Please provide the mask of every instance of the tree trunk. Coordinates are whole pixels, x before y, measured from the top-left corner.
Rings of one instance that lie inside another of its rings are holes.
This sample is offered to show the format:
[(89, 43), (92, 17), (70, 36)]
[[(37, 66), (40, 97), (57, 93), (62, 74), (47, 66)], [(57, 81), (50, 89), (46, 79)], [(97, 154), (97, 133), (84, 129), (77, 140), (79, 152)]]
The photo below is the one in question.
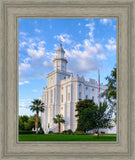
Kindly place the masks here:
[(60, 134), (60, 123), (58, 123), (58, 131)]
[(36, 111), (36, 134), (38, 134), (38, 111)]

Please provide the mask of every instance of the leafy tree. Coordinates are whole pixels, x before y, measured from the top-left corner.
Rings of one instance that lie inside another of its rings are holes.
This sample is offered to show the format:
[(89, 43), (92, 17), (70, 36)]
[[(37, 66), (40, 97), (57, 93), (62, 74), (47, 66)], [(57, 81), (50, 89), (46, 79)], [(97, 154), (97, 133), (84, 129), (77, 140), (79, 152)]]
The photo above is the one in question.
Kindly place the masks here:
[(24, 115), (19, 117), (21, 118), (23, 122), (27, 122), (29, 118), (27, 115)]
[[(38, 117), (38, 128), (41, 128), (41, 119), (42, 118)], [(34, 120), (36, 123), (36, 114), (34, 115), (29, 117), (29, 119)], [(35, 129), (35, 126), (34, 127)]]
[(99, 137), (99, 129), (102, 128), (111, 128), (113, 127), (112, 122), (112, 109), (108, 108), (107, 102), (102, 102), (104, 103), (100, 103), (99, 106), (96, 107), (96, 112), (94, 112), (93, 121), (94, 119), (94, 125), (93, 129), (96, 129)]
[(25, 130), (24, 122), (28, 122), (29, 117), (26, 115), (22, 115), (24, 116), (19, 116), (19, 130)]
[(31, 119), (29, 119), (28, 122), (24, 122), (25, 130), (30, 131), (28, 130), (32, 130), (33, 127), (34, 129), (35, 125), (35, 120)]
[(19, 130), (24, 130), (24, 122), (23, 122), (21, 117), (19, 115)]
[(107, 82), (108, 81), (107, 86), (108, 88), (101, 94), (102, 98), (104, 95), (108, 101), (109, 101), (112, 108), (115, 109), (116, 109), (116, 85), (117, 87), (116, 76), (117, 72), (116, 67), (111, 71), (111, 75), (106, 77)]
[(99, 106), (94, 103), (93, 100), (86, 99), (81, 101), (81, 100), (77, 103), (76, 108), (77, 113), (76, 117), (78, 117), (77, 124), (77, 130), (79, 131), (83, 131), (85, 132), (94, 129), (96, 129), (98, 133), (98, 137), (99, 135), (99, 128), (109, 128), (114, 127), (111, 125), (112, 117), (112, 109), (109, 109), (107, 104), (106, 102), (102, 103), (99, 104)]
[(65, 123), (65, 121), (62, 115), (61, 114), (57, 114), (55, 119), (54, 117), (53, 120), (56, 125), (57, 123), (58, 125), (58, 132), (60, 132), (60, 123)]
[[(25, 115), (23, 116), (19, 116), (19, 130), (23, 130), (28, 131), (32, 130), (32, 128), (35, 128), (36, 114), (32, 116), (29, 116), (29, 117)], [(41, 127), (41, 121), (39, 116), (38, 118), (38, 127), (42, 128)]]
[(43, 102), (39, 99), (34, 99), (36, 100), (32, 101), (32, 105), (30, 105), (30, 110), (34, 111), (32, 112), (36, 111), (36, 125), (35, 126), (36, 130), (36, 134), (38, 134), (38, 123), (39, 115), (38, 117), (39, 113), (40, 112), (44, 112), (44, 103), (41, 103)]
[(85, 132), (89, 130), (93, 129), (94, 122), (93, 121), (94, 117), (93, 117), (95, 112), (97, 108), (96, 104), (92, 101), (94, 100), (86, 99), (84, 100), (79, 100), (76, 105), (76, 110), (77, 112), (76, 117), (78, 118), (77, 121), (77, 131), (83, 131)]
[(117, 69), (115, 66), (111, 72), (110, 76), (107, 76), (106, 79), (108, 81), (107, 86), (108, 87), (101, 95), (101, 97), (104, 97), (105, 96), (108, 101), (110, 106), (114, 112), (115, 116), (114, 121), (116, 124), (116, 113), (117, 115), (116, 110), (116, 97), (117, 83), (116, 79), (117, 77)]

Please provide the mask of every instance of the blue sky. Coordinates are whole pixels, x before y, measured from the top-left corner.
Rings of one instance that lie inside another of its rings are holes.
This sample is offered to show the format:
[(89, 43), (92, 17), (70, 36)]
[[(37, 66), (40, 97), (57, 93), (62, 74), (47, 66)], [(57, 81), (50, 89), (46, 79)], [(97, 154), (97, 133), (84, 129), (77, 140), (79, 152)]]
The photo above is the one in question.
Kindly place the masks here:
[(110, 75), (111, 70), (115, 67), (116, 63), (116, 41), (117, 25), (116, 19), (19, 19), (19, 115), (31, 115), (33, 114), (28, 107), (33, 99), (42, 98), (43, 87), (45, 87), (47, 82), (46, 77), (49, 72), (53, 71), (53, 63), (52, 61), (55, 56), (56, 49), (57, 49), (61, 39), (62, 41), (62, 45), (66, 52), (65, 54), (68, 60), (67, 70), (75, 75), (77, 74), (82, 75), (86, 78), (98, 79), (98, 67), (100, 70), (100, 82), (106, 83), (105, 77)]

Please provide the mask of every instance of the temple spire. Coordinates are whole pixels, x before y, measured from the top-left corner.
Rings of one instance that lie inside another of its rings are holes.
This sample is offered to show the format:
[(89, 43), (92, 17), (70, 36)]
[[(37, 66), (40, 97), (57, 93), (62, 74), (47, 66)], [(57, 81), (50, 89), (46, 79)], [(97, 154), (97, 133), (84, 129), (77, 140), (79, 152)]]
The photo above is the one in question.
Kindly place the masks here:
[(66, 71), (66, 65), (68, 62), (65, 56), (65, 52), (62, 46), (62, 40), (60, 40), (60, 46), (59, 47), (56, 51), (56, 56), (53, 61), (54, 63), (54, 70)]
[(62, 42), (64, 41), (60, 40), (60, 47), (62, 47)]

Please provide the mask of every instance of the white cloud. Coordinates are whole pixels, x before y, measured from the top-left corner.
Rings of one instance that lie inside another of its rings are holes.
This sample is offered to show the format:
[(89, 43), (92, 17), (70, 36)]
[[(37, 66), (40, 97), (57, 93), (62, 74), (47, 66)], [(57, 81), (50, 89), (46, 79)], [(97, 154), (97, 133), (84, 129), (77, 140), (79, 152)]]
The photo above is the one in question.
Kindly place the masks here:
[(27, 108), (32, 104), (30, 103), (34, 100), (30, 99), (20, 99), (19, 103), (19, 107), (23, 108)]
[(29, 62), (31, 60), (28, 56), (28, 58), (25, 58), (22, 63), (19, 64), (19, 70), (26, 70), (30, 69), (31, 66)]
[(116, 25), (113, 25), (113, 29), (116, 30)]
[(21, 63), (19, 66), (19, 70), (26, 70), (30, 68), (30, 64), (26, 63)]
[(100, 19), (100, 23), (106, 25), (106, 24), (110, 24), (111, 25), (112, 24), (112, 20), (110, 19)]
[(28, 55), (33, 58), (39, 58), (43, 56), (44, 56), (45, 52), (45, 46), (43, 46), (47, 43), (45, 41), (41, 41), (37, 43), (33, 42), (30, 44), (28, 49), (27, 50)]
[(35, 32), (40, 33), (42, 31), (36, 28), (35, 31)]
[(19, 43), (19, 47), (23, 48), (24, 47), (28, 44), (24, 41)]
[(88, 34), (89, 34), (90, 40), (92, 42), (94, 42), (93, 33), (93, 32), (95, 29), (94, 25), (95, 27), (95, 23), (93, 22), (91, 23), (84, 25), (90, 29), (88, 30), (90, 30)]
[(105, 47), (109, 50), (116, 50), (116, 42), (114, 38), (112, 38), (108, 40), (108, 44), (105, 45)]
[(34, 89), (33, 88), (32, 92), (38, 92), (38, 90)]
[(58, 44), (54, 44), (54, 49), (57, 50), (58, 46)]
[(25, 36), (28, 34), (24, 32), (20, 32), (20, 35)]
[(97, 58), (103, 60), (107, 59), (105, 58), (107, 57), (103, 54), (99, 54), (98, 56), (97, 54)]
[(41, 70), (33, 70), (30, 72), (25, 71), (27, 72), (19, 72), (19, 78), (20, 80), (31, 79), (36, 79), (34, 78), (39, 79), (45, 79), (48, 73), (49, 72), (45, 72)]
[(43, 65), (48, 68), (52, 68), (53, 67), (53, 63), (51, 62), (45, 61), (44, 60)]
[[(69, 62), (67, 68), (74, 73), (84, 74), (90, 72), (90, 71), (94, 71), (101, 66), (102, 66), (102, 61), (100, 60), (105, 60), (106, 56), (103, 52), (103, 46), (99, 43), (94, 43), (94, 39), (93, 37), (95, 28), (95, 24), (93, 22), (85, 25), (85, 26), (89, 28), (89, 38), (84, 40), (82, 43), (75, 44), (75, 41), (73, 47), (70, 43), (74, 41), (71, 39), (71, 35), (66, 34), (62, 34), (54, 36), (57, 40), (62, 40), (64, 44), (65, 43), (69, 45), (70, 50), (65, 48), (66, 54), (65, 56), (67, 56)], [(27, 43), (24, 46), (26, 49), (27, 56), (29, 56), (29, 58), (24, 60), (19, 66), (20, 70), (19, 75), (20, 80), (24, 80), (36, 78), (46, 78), (48, 72), (52, 71), (53, 69), (53, 63), (52, 61), (56, 54), (57, 53), (51, 52), (46, 52), (46, 42), (41, 40), (37, 38), (28, 38), (25, 42)], [(115, 40), (111, 39), (108, 41), (109, 45), (114, 45), (114, 41)], [(55, 50), (59, 47), (56, 43), (54, 46)], [(30, 71), (27, 70), (29, 69)]]
[(70, 44), (72, 41), (70, 39), (71, 36), (67, 34), (59, 34), (61, 35), (57, 35), (53, 37), (56, 38), (58, 40), (62, 41), (63, 43)]
[[(19, 76), (20, 80), (24, 80), (37, 78), (41, 79), (46, 77), (47, 73), (45, 72), (52, 70), (53, 66), (52, 60), (55, 55), (54, 53), (50, 52), (46, 52), (45, 48), (46, 44), (46, 42), (35, 37), (35, 38), (26, 37), (25, 41), (26, 43), (24, 44), (26, 44), (23, 49), (24, 49), (26, 55), (22, 54), (19, 54), (20, 63), (19, 64)], [(21, 63), (21, 61), (23, 58), (24, 60)], [(23, 43), (23, 38), (22, 41)], [(25, 58), (26, 57), (28, 58)]]
[(27, 84), (30, 82), (28, 81), (22, 81), (18, 83), (20, 84), (18, 85), (22, 85)]
[(38, 48), (38, 50), (32, 48), (30, 49), (31, 48), (27, 49), (28, 55), (35, 58), (39, 58), (43, 56), (45, 51), (45, 48), (40, 48), (42, 47)]
[(116, 43), (114, 38), (110, 38), (112, 39), (108, 40), (109, 41), (109, 45), (110, 43), (111, 45)]
[(103, 59), (102, 60), (106, 59), (106, 57), (103, 53), (103, 49), (102, 45), (98, 43), (94, 44), (91, 44), (91, 40), (85, 39), (83, 44), (78, 44), (71, 49), (70, 51), (66, 50), (66, 56), (67, 56), (69, 60), (68, 67), (69, 71), (73, 71), (73, 73), (77, 73), (82, 74), (88, 73), (88, 72), (97, 70), (98, 67), (101, 66), (101, 61), (99, 60)]
[(32, 59), (29, 57), (26, 58), (22, 61), (25, 63), (30, 63), (28, 62)]

